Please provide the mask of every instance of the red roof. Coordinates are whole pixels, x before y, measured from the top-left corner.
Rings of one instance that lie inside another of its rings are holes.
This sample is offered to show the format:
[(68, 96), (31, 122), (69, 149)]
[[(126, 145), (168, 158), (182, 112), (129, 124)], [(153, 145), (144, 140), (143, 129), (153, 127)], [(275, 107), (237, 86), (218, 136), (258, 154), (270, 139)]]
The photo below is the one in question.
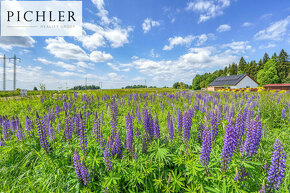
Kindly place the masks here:
[(277, 86), (290, 86), (290, 83), (286, 83), (282, 84), (270, 84), (264, 85), (264, 87), (268, 87)]

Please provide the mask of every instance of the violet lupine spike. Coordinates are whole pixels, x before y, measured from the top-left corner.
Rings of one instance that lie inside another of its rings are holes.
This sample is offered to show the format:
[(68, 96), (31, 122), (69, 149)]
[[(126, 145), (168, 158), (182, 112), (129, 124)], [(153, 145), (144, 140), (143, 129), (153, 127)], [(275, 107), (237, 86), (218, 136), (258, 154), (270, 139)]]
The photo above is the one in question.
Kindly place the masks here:
[(155, 139), (159, 139), (160, 141), (160, 133), (159, 122), (157, 114), (155, 115), (154, 126), (154, 133)]
[(210, 120), (211, 126), (212, 137), (212, 141), (215, 141), (217, 137), (218, 133), (218, 128), (216, 115), (213, 111), (211, 114)]
[(84, 160), (82, 160), (81, 167), (81, 171), (82, 179), (84, 186), (88, 186), (90, 182), (91, 179), (90, 178), (88, 170), (84, 162)]
[(198, 129), (198, 133), (197, 140), (200, 141), (202, 140), (203, 133), (204, 129), (204, 125), (203, 125), (202, 121), (200, 121)]
[(59, 120), (57, 129), (59, 133), (62, 131), (62, 124), (60, 120)]
[(274, 151), (273, 151), (271, 163), (268, 173), (267, 182), (268, 180), (267, 188), (269, 193), (270, 192), (279, 189), (282, 182), (282, 180), (285, 176), (286, 162), (286, 154), (284, 150), (284, 148), (279, 139), (276, 139), (274, 146)]
[(55, 133), (54, 129), (52, 125), (52, 123), (50, 123), (48, 129), (48, 130), (50, 134), (50, 139), (52, 142), (55, 138)]
[(21, 125), (22, 124), (19, 124), (16, 134), (16, 136), (19, 142), (20, 141), (25, 140), (25, 134), (23, 129)]
[(167, 118), (167, 129), (169, 134), (169, 138), (172, 142), (174, 135), (173, 124), (170, 113), (168, 111)]
[(236, 147), (237, 143), (237, 136), (233, 119), (232, 117), (231, 119), (227, 126), (225, 135), (224, 140), (224, 145), (222, 151), (221, 158), (221, 162), (222, 166), (221, 167), (222, 171), (226, 171), (228, 167), (229, 162), (231, 161), (231, 157), (232, 157)]
[(40, 118), (37, 112), (36, 115), (36, 123), (37, 125), (39, 138), (40, 144), (47, 154), (48, 152), (49, 154), (50, 149), (49, 144), (47, 140), (46, 130), (42, 127), (45, 127), (45, 123), (43, 121), (41, 124), (40, 119)]
[(284, 107), (283, 108), (281, 114), (281, 119), (284, 119), (285, 117), (285, 115), (286, 111)]
[(4, 140), (5, 141), (9, 141), (11, 139), (10, 128), (9, 120), (8, 118), (4, 118), (4, 120), (2, 122), (2, 132)]
[(256, 122), (257, 121), (251, 120), (250, 119), (250, 123), (248, 128), (247, 131), (246, 139), (244, 143), (241, 148), (241, 152), (242, 154), (246, 153), (246, 156), (249, 157), (254, 155), (257, 151), (259, 147), (259, 144), (261, 136), (261, 125)]
[(78, 155), (77, 149), (75, 149), (73, 157), (73, 160), (75, 171), (79, 180), (82, 181), (82, 172), (81, 174), (82, 166), (80, 160), (79, 153)]
[(237, 136), (238, 144), (240, 145), (242, 141), (243, 136), (245, 132), (245, 119), (243, 114), (241, 110), (240, 110), (238, 114), (236, 119), (236, 123), (235, 128), (236, 126)]
[(188, 112), (185, 111), (183, 118), (183, 139), (184, 143), (187, 143), (189, 141), (190, 135), (190, 126), (191, 128), (190, 120)]
[(114, 101), (113, 100), (110, 107), (111, 113), (111, 128), (112, 126), (111, 134), (114, 136), (116, 132), (117, 126), (117, 121), (118, 123), (117, 117), (118, 109), (117, 111), (117, 106), (118, 104)]
[(153, 118), (150, 112), (148, 116), (149, 120), (148, 118), (149, 123), (148, 121), (149, 135), (150, 139), (153, 139), (154, 133), (154, 127)]
[(126, 117), (126, 129), (127, 127), (126, 132), (126, 147), (132, 154), (133, 150), (133, 126), (132, 119), (129, 113), (128, 113)]
[(120, 131), (118, 131), (115, 137), (115, 152), (116, 150), (117, 157), (121, 159), (122, 157), (122, 151), (121, 147), (122, 147), (120, 136)]
[(31, 137), (32, 137), (33, 130), (33, 126), (32, 122), (28, 116), (26, 116), (25, 123), (25, 127), (30, 138)]
[(70, 129), (71, 126), (70, 119), (66, 114), (65, 123), (64, 134), (67, 141), (70, 141), (71, 137), (70, 133), (71, 127)]
[(79, 118), (80, 134), (80, 147), (81, 147), (83, 152), (85, 152), (87, 148), (87, 136), (86, 125), (85, 127), (84, 123), (81, 113), (80, 114)]
[(110, 151), (109, 142), (109, 138), (108, 141), (104, 151), (104, 161), (108, 171), (112, 171), (111, 158)]
[(183, 124), (183, 116), (181, 111), (179, 109), (177, 112), (177, 129), (178, 133), (181, 133), (182, 132)]
[(206, 126), (203, 131), (202, 136), (202, 147), (201, 151), (200, 160), (201, 163), (204, 167), (208, 165), (209, 161), (210, 153), (211, 153), (212, 141), (212, 136), (210, 131), (207, 126)]
[(97, 112), (95, 113), (95, 117), (92, 130), (94, 138), (95, 138), (95, 141), (99, 141), (100, 139), (100, 121), (98, 117)]

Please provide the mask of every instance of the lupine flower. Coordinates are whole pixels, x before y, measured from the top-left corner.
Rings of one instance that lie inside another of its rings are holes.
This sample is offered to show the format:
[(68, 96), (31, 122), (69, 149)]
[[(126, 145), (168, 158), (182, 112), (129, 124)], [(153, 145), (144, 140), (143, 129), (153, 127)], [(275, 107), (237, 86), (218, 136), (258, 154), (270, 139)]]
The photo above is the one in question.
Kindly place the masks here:
[(2, 125), (2, 132), (4, 140), (5, 141), (7, 141), (11, 139), (11, 137), (9, 125), (9, 119), (7, 118), (3, 118)]
[(60, 120), (59, 120), (57, 129), (59, 133), (60, 132), (62, 131), (62, 124)]
[(181, 111), (179, 110), (178, 109), (177, 116), (177, 130), (179, 133), (182, 132), (183, 124), (183, 116)]
[(33, 130), (34, 128), (32, 122), (28, 116), (26, 116), (25, 123), (25, 127), (30, 138), (31, 137), (32, 137)]
[(284, 107), (283, 107), (281, 115), (281, 119), (284, 119), (285, 117), (285, 115), (286, 111)]
[(282, 182), (282, 180), (284, 177), (286, 167), (285, 162), (286, 164), (286, 154), (284, 150), (284, 148), (279, 139), (276, 139), (274, 146), (274, 151), (273, 151), (271, 163), (268, 173), (267, 182), (268, 180), (267, 188), (269, 191), (270, 192), (274, 190), (278, 190)]
[(202, 121), (200, 121), (198, 129), (198, 133), (197, 140), (200, 141), (202, 140), (202, 138), (204, 127)]
[(159, 122), (157, 114), (155, 115), (154, 128), (154, 133), (155, 139), (159, 139), (160, 141), (160, 133)]
[(235, 127), (237, 132), (237, 138), (238, 144), (240, 144), (243, 136), (245, 132), (245, 123), (244, 116), (241, 110), (240, 110), (238, 114), (236, 119), (236, 123)]
[(70, 141), (72, 138), (72, 128), (71, 121), (70, 116), (69, 118), (66, 114), (65, 121), (65, 126), (64, 133), (67, 140), (68, 141)]
[(117, 127), (117, 121), (118, 123), (117, 116), (118, 111), (117, 108), (117, 103), (114, 101), (113, 100), (110, 107), (111, 113), (111, 126), (112, 128), (111, 133), (114, 137)]
[(215, 141), (217, 137), (218, 133), (218, 129), (217, 120), (216, 116), (214, 112), (212, 112), (210, 123), (211, 123), (212, 140)]
[(131, 152), (133, 152), (133, 125), (131, 117), (129, 113), (128, 112), (126, 119), (126, 126), (127, 130), (126, 131), (126, 145), (127, 149)]
[(54, 129), (52, 125), (52, 123), (50, 123), (48, 129), (50, 135), (50, 139), (52, 142), (55, 138), (55, 133)]
[(16, 133), (16, 138), (17, 136), (18, 141), (21, 141), (25, 139), (25, 134), (23, 129), (21, 125), (19, 123), (19, 126)]
[(263, 182), (261, 190), (260, 189), (259, 193), (266, 193), (265, 181), (263, 179)]
[(50, 149), (49, 144), (47, 140), (46, 130), (42, 127), (45, 127), (45, 123), (43, 121), (41, 124), (40, 119), (40, 118), (37, 112), (36, 115), (36, 123), (37, 125), (39, 138), (40, 144), (47, 154), (48, 152), (49, 154)]
[(117, 157), (121, 159), (122, 157), (122, 151), (121, 147), (122, 147), (120, 136), (120, 131), (118, 131), (115, 137), (115, 142), (114, 140), (115, 146), (115, 154), (117, 154)]
[(83, 183), (85, 186), (88, 186), (90, 181), (90, 178), (88, 170), (84, 162), (84, 161), (83, 159), (81, 166), (81, 171)]
[(228, 164), (231, 160), (231, 158), (235, 150), (237, 142), (237, 136), (234, 124), (233, 118), (232, 117), (228, 125), (227, 126), (225, 135), (224, 140), (224, 145), (222, 151), (221, 157), (222, 171), (226, 171)]
[(200, 161), (203, 166), (207, 166), (209, 162), (209, 159), (211, 151), (212, 143), (212, 138), (211, 140), (212, 136), (211, 133), (208, 128), (206, 125), (203, 131), (202, 137), (203, 141), (202, 142), (202, 146), (200, 158)]
[(184, 143), (187, 143), (189, 139), (190, 135), (191, 122), (191, 118), (189, 116), (188, 112), (185, 112), (183, 118), (183, 139)]
[(80, 114), (79, 119), (80, 135), (80, 145), (84, 153), (85, 150), (86, 152), (87, 146), (87, 139), (86, 126), (84, 125), (81, 113)]
[(173, 139), (174, 134), (173, 125), (170, 113), (168, 111), (167, 118), (167, 127), (169, 135), (170, 140), (172, 141)]
[(261, 136), (261, 125), (256, 122), (257, 121), (251, 120), (248, 128), (247, 133), (246, 139), (244, 143), (241, 148), (241, 153), (244, 154), (244, 151), (248, 157), (249, 157), (255, 154), (257, 151), (259, 147), (260, 138)]
[(109, 140), (108, 138), (108, 141), (104, 151), (104, 161), (106, 165), (108, 171), (112, 171), (111, 159), (110, 155)]
[(79, 155), (76, 148), (73, 156), (73, 160), (75, 171), (79, 180), (82, 181), (82, 178), (81, 169), (82, 171), (81, 164)]

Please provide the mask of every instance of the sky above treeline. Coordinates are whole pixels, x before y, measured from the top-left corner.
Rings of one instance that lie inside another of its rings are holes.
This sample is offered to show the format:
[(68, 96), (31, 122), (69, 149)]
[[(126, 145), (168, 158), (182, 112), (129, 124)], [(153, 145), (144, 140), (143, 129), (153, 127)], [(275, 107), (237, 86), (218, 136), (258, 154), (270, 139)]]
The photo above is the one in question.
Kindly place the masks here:
[[(145, 83), (149, 86), (172, 86), (174, 82), (181, 81), (190, 84), (195, 75), (214, 71), (239, 60), (242, 55), (247, 61), (261, 59), (266, 51), (270, 56), (275, 52), (279, 53), (283, 47), (288, 54), (290, 50), (290, 0), (284, 0), (172, 0), (168, 1), (162, 0), (85, 0), (83, 4), (83, 37), (0, 37), (0, 54), (11, 58), (15, 53), (21, 60), (17, 65), (17, 88), (31, 89), (41, 83), (46, 85), (46, 89), (63, 89), (70, 88), (76, 85), (84, 85), (86, 80), (88, 85), (97, 85), (102, 82), (102, 88), (120, 88), (124, 86)], [(10, 91), (13, 87), (13, 64), (7, 63), (7, 81), (6, 89)], [(2, 91), (2, 72), (3, 60), (0, 60), (0, 88)]]

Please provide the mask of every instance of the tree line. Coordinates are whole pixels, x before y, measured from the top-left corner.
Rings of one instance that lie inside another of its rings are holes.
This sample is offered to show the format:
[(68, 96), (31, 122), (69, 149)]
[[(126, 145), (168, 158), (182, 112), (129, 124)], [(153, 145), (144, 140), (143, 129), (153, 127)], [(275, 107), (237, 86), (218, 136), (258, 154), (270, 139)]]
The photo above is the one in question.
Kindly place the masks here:
[(290, 65), (289, 56), (283, 48), (278, 55), (275, 52), (270, 59), (269, 55), (266, 52), (263, 57), (258, 62), (258, 63), (254, 60), (247, 62), (242, 56), (238, 64), (233, 63), (223, 69), (217, 70), (212, 73), (206, 73), (202, 75), (196, 75), (193, 79), (192, 83), (192, 87), (194, 90), (198, 90), (202, 88), (205, 88), (213, 81), (218, 77), (222, 76), (233, 75), (246, 74), (250, 76), (256, 80), (261, 85), (271, 84), (276, 83), (290, 83)]
[(95, 85), (84, 86), (80, 85), (79, 86), (75, 86), (69, 90), (95, 90), (100, 89), (100, 87)]

